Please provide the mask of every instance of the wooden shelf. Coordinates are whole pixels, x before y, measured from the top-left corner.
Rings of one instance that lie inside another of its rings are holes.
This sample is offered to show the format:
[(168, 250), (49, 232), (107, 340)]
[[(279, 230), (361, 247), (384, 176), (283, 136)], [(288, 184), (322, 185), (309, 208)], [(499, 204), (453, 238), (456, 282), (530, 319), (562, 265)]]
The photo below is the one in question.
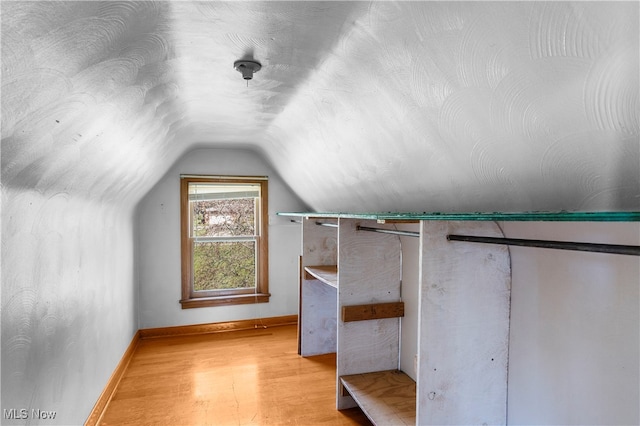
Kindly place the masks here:
[(306, 273), (314, 278), (305, 277), (305, 279), (317, 279), (333, 287), (337, 288), (338, 284), (338, 270), (336, 265), (321, 265), (317, 266), (308, 266), (304, 268)]
[(341, 376), (341, 383), (362, 410), (374, 424), (385, 425), (416, 425), (416, 383), (403, 372), (396, 370), (387, 371)]

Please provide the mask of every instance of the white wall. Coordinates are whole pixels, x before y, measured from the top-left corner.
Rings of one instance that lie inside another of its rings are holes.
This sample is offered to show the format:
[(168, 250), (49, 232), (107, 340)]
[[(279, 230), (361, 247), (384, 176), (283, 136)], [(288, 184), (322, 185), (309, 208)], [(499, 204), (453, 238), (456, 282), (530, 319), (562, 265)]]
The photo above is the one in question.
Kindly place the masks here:
[[(51, 191), (3, 186), (2, 194), (2, 410), (25, 409), (29, 419), (15, 421), (3, 419), (1, 424), (83, 424), (137, 329), (136, 308), (133, 224), (132, 210), (117, 204), (70, 194), (63, 191)], [(32, 417), (31, 409), (56, 411), (55, 420), (39, 420)]]
[[(510, 424), (584, 425), (588, 424), (615, 425), (640, 423), (639, 367), (640, 303), (640, 258), (633, 256), (512, 247), (512, 298), (509, 379), (508, 420)], [(640, 245), (640, 223), (519, 223), (510, 222), (502, 224), (506, 237)]]
[[(300, 250), (300, 226), (290, 222), (289, 218), (278, 217), (275, 213), (279, 211), (304, 211), (305, 207), (261, 157), (252, 151), (229, 149), (198, 149), (185, 153), (139, 203), (137, 213), (139, 249), (137, 256), (140, 273), (140, 328), (148, 328), (207, 323), (297, 314), (298, 292), (298, 257)], [(180, 230), (179, 174), (240, 175), (269, 175), (269, 290), (272, 296), (269, 303), (187, 309), (182, 309), (179, 301), (181, 296)]]

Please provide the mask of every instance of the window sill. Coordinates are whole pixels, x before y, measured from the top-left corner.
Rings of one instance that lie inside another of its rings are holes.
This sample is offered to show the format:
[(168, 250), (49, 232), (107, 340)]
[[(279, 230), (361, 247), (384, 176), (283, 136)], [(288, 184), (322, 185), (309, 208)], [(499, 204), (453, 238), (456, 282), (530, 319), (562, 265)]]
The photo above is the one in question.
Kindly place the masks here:
[(247, 294), (227, 296), (209, 297), (204, 297), (185, 299), (180, 300), (183, 309), (218, 306), (227, 306), (243, 304), (265, 303), (269, 302), (270, 294), (268, 293), (259, 293), (257, 294)]

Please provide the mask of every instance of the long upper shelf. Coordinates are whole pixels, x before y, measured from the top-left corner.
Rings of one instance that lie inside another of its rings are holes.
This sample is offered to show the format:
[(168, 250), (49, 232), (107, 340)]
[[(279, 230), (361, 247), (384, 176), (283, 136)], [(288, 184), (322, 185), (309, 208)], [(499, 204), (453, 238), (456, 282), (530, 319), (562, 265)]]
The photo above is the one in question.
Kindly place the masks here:
[(310, 218), (339, 218), (376, 220), (380, 222), (389, 221), (416, 220), (478, 221), (549, 221), (572, 222), (640, 222), (640, 211), (579, 212), (575, 211), (557, 211), (555, 212), (486, 212), (452, 213), (430, 212), (398, 213), (390, 212), (368, 213), (320, 212), (279, 212), (278, 215), (283, 216)]

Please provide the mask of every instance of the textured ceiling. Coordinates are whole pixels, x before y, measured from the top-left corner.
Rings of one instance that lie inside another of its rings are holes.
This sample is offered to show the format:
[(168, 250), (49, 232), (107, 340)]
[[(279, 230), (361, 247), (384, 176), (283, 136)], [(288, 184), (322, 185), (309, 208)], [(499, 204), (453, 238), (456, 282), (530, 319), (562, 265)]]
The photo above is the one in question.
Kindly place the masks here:
[[(310, 207), (321, 210), (450, 210), (640, 210), (639, 2), (199, 2), (2, 2), (2, 185), (65, 193), (136, 203), (182, 153), (196, 147), (234, 146), (259, 150)], [(253, 55), (264, 67), (247, 86), (231, 65), (236, 59)]]

